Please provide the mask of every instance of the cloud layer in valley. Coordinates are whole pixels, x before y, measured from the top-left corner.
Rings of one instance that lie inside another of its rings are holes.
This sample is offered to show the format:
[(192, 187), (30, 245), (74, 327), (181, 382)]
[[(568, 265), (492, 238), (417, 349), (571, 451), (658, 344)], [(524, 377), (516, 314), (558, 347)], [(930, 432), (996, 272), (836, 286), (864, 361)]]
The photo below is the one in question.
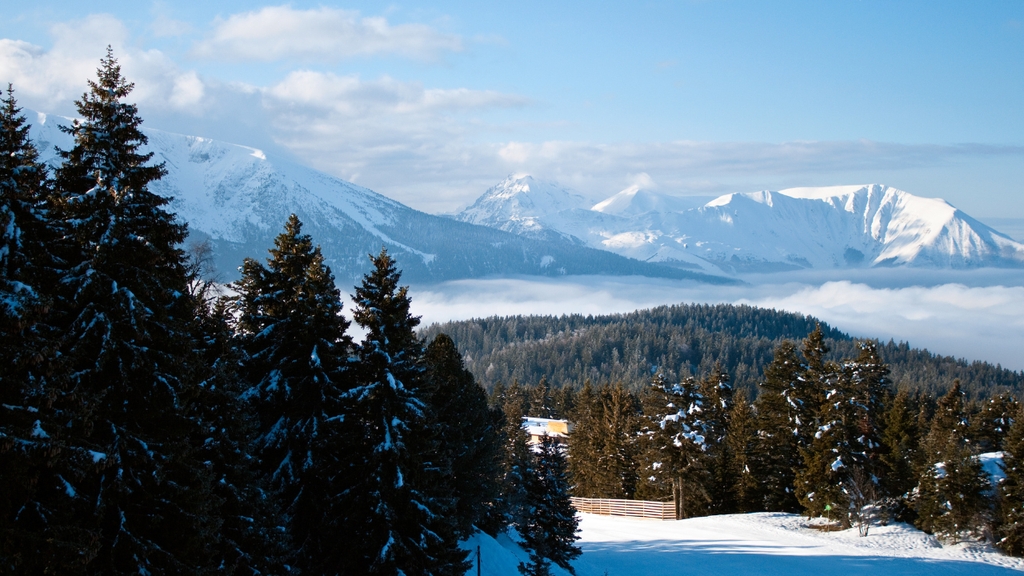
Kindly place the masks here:
[(812, 315), (856, 337), (867, 337), (908, 342), (913, 346), (940, 354), (998, 363), (1015, 370), (1024, 370), (1024, 359), (1019, 350), (1024, 335), (1024, 284), (1010, 272), (999, 273), (1009, 285), (971, 286), (958, 283), (947, 283), (928, 286), (880, 287), (844, 280), (813, 284), (797, 282), (726, 287), (636, 278), (585, 277), (554, 280), (520, 279), (458, 281), (412, 290), (414, 313), (422, 315), (424, 324), (496, 315), (565, 314), (612, 314), (667, 304), (696, 302), (746, 304)]

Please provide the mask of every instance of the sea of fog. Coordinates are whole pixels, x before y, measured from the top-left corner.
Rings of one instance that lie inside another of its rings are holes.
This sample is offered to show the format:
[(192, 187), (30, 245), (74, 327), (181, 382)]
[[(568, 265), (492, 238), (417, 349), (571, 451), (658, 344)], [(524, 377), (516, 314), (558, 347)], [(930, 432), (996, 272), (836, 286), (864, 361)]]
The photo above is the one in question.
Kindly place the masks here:
[(586, 276), (551, 278), (524, 277), (465, 280), (410, 287), (414, 314), (422, 316), (423, 324), (497, 315), (541, 315), (622, 313), (666, 304), (687, 303), (725, 303), (746, 304), (813, 315), (856, 337), (867, 337), (908, 342), (912, 346), (964, 359), (989, 361), (1014, 370), (1024, 370), (1024, 270), (988, 269), (965, 271), (910, 270), (901, 268), (849, 271), (803, 271), (789, 274), (747, 275), (734, 286), (715, 286), (693, 282), (633, 277)]

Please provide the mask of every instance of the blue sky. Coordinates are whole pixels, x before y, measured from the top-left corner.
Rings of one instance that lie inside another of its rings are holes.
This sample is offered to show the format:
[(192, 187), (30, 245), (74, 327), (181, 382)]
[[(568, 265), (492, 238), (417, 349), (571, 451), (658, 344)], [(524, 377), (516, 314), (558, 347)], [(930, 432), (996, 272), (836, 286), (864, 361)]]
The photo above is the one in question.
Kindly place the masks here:
[(129, 76), (148, 126), (255, 145), (325, 170), (430, 212), (456, 210), (511, 172), (526, 172), (565, 184), (598, 201), (640, 179), (670, 194), (706, 195), (792, 186), (881, 182), (924, 196), (943, 197), (978, 218), (1024, 218), (1024, 2), (757, 2), (727, 1), (620, 3), (576, 2), (466, 2), (399, 4), (294, 2), (286, 5), (243, 2), (171, 3), (107, 2), (33, 4), (0, 0), (0, 81), (12, 81), (23, 106), (68, 115), (107, 44), (113, 45)]

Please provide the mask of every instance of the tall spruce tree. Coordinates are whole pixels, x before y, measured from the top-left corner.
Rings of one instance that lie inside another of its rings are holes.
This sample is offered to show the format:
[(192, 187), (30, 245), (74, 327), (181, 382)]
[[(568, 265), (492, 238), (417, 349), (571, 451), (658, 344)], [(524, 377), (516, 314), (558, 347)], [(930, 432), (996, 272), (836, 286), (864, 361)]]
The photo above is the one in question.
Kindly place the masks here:
[(410, 314), (410, 301), (407, 287), (399, 287), (400, 274), (387, 250), (382, 249), (378, 256), (370, 258), (373, 267), (356, 289), (353, 299), (355, 321), (367, 332), (356, 350), (359, 363), (358, 385), (347, 394), (347, 410), (358, 423), (358, 431), (348, 449), (355, 460), (351, 467), (351, 485), (344, 497), (347, 503), (345, 522), (350, 534), (341, 546), (349, 557), (348, 574), (458, 574), (468, 567), (452, 526), (444, 517), (446, 505), (431, 496), (417, 443), (429, 437), (423, 398), (425, 379), (422, 361), (423, 347), (415, 332), (419, 319)]
[(1024, 556), (1024, 408), (1019, 408), (1008, 431), (1005, 441), (1002, 466), (1005, 478), (999, 487), (1000, 503), (1000, 512), (998, 530), (998, 545), (1004, 552), (1013, 556)]
[(745, 393), (741, 391), (734, 402), (730, 417), (729, 426), (725, 440), (732, 458), (726, 481), (732, 494), (732, 498), (737, 512), (748, 512), (759, 511), (762, 504), (761, 496), (762, 492), (760, 483), (755, 474), (757, 452), (757, 431), (755, 415)]
[(640, 489), (642, 499), (664, 499), (669, 496), (675, 502), (677, 519), (705, 514), (710, 499), (707, 491), (708, 481), (706, 445), (707, 431), (703, 416), (704, 399), (695, 378), (688, 377), (675, 384), (670, 384), (659, 374), (653, 378), (648, 394), (644, 399), (645, 422), (641, 432), (645, 443), (643, 476), (645, 480)]
[(570, 499), (566, 470), (565, 457), (559, 446), (549, 437), (545, 437), (534, 456), (526, 481), (526, 518), (520, 530), (524, 545), (530, 554), (530, 562), (519, 566), (520, 571), (527, 576), (537, 576), (549, 574), (549, 562), (553, 563), (575, 575), (575, 570), (570, 562), (583, 552), (574, 544), (578, 537), (578, 521)]
[(1011, 393), (1004, 391), (993, 396), (984, 402), (980, 410), (970, 418), (970, 432), (972, 440), (978, 451), (983, 453), (1001, 450), (1003, 442), (1018, 411), (1018, 404)]
[(798, 470), (795, 481), (797, 496), (809, 516), (824, 515), (826, 510), (836, 510), (831, 514), (845, 527), (849, 527), (850, 517), (848, 511), (852, 502), (849, 488), (855, 467), (863, 467), (855, 437), (856, 407), (856, 395), (848, 372), (842, 370), (838, 364), (827, 362), (815, 371), (815, 380), (826, 389), (819, 411), (814, 420), (820, 424), (809, 445), (800, 449), (804, 465)]
[(0, 345), (5, 359), (0, 365), (0, 573), (20, 574), (81, 572), (96, 553), (97, 530), (75, 517), (75, 506), (82, 502), (67, 490), (66, 480), (80, 476), (72, 451), (66, 449), (64, 425), (70, 413), (54, 401), (67, 392), (60, 384), (59, 358), (51, 349), (59, 334), (53, 330), (48, 312), (53, 304), (58, 265), (49, 252), (60, 240), (59, 224), (51, 218), (46, 203), (51, 189), (48, 175), (29, 139), (28, 126), (9, 85), (5, 98), (0, 99)]
[(431, 443), (429, 457), (436, 470), (432, 483), (441, 498), (446, 497), (453, 499), (452, 519), (458, 535), (464, 538), (472, 535), (475, 525), (486, 517), (498, 498), (502, 449), (500, 431), (501, 419), (500, 412), (489, 408), (484, 390), (476, 382), (472, 374), (465, 369), (461, 355), (452, 339), (444, 334), (439, 334), (426, 348), (424, 359), (426, 367), (426, 402)]
[(599, 427), (601, 448), (596, 463), (596, 469), (599, 491), (603, 498), (632, 499), (635, 494), (638, 482), (637, 439), (640, 424), (638, 400), (619, 382), (612, 386), (604, 387), (601, 394), (601, 416)]
[(602, 430), (604, 423), (604, 404), (598, 390), (597, 391), (588, 379), (577, 395), (574, 409), (570, 416), (574, 424), (574, 429), (568, 447), (568, 469), (571, 480), (572, 494), (577, 497), (592, 498), (611, 497), (604, 494), (602, 472), (598, 463), (603, 456)]
[(756, 449), (751, 468), (760, 485), (760, 503), (756, 510), (793, 512), (799, 509), (794, 489), (795, 470), (800, 460), (799, 447), (800, 439), (799, 406), (796, 392), (801, 382), (802, 369), (793, 341), (784, 341), (776, 347), (772, 361), (765, 369), (760, 393), (755, 403), (757, 434), (755, 442)]
[(192, 327), (194, 308), (188, 293), (183, 253), (179, 248), (187, 229), (164, 209), (170, 200), (151, 193), (148, 185), (165, 174), (162, 165), (151, 164), (151, 155), (140, 152), (147, 141), (135, 106), (125, 102), (131, 90), (109, 48), (89, 89), (76, 104), (80, 118), (67, 131), (75, 141), (72, 149), (61, 152), (63, 163), (56, 173), (55, 215), (67, 225), (66, 272), (62, 280), (53, 316), (63, 332), (58, 345), (69, 393), (58, 398), (58, 407), (69, 417), (63, 432), (69, 448), (65, 457), (78, 473), (66, 479), (68, 494), (74, 494), (81, 528), (99, 533), (98, 551), (87, 567), (93, 573), (163, 573), (193, 571), (206, 564), (217, 539), (217, 520), (213, 517), (208, 475), (191, 450), (190, 442), (198, 432), (190, 409), (197, 392), (194, 372), (195, 350)]
[(701, 394), (704, 399), (702, 413), (705, 424), (706, 436), (705, 440), (709, 474), (707, 490), (709, 496), (708, 511), (712, 514), (730, 513), (735, 509), (733, 486), (734, 458), (730, 444), (725, 441), (729, 430), (733, 393), (729, 376), (717, 361), (700, 383)]
[(918, 515), (917, 526), (948, 541), (956, 542), (965, 537), (979, 535), (985, 530), (990, 512), (985, 494), (989, 487), (988, 479), (967, 438), (968, 426), (964, 395), (959, 382), (955, 381), (949, 392), (939, 401), (930, 431), (924, 442), (925, 466), (920, 473), (916, 506)]
[[(886, 448), (880, 457), (883, 470), (881, 490), (887, 497), (902, 501), (909, 499), (911, 490), (918, 484), (915, 469), (920, 441), (920, 433), (909, 393), (905, 390), (900, 390), (893, 399), (891, 405), (885, 414), (882, 441)], [(901, 514), (897, 510), (898, 518)]]
[(345, 489), (336, 471), (346, 434), (341, 396), (353, 385), (348, 361), (351, 345), (338, 291), (330, 270), (310, 236), (301, 233), (301, 223), (294, 214), (289, 217), (284, 232), (277, 237), (266, 266), (252, 259), (244, 260), (241, 279), (233, 285), (238, 294), (236, 303), (245, 377), (251, 387), (247, 395), (258, 416), (258, 430), (255, 445), (261, 472), (269, 481), (269, 487), (292, 542), (292, 563), (306, 570), (333, 570), (345, 560), (332, 554), (330, 543), (344, 533), (331, 509), (339, 505), (334, 495)]

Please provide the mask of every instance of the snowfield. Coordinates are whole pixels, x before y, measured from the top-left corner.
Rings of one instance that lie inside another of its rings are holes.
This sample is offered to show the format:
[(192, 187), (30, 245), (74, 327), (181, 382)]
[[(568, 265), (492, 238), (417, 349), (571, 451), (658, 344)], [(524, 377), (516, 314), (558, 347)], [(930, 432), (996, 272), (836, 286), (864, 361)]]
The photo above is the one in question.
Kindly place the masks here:
[[(689, 575), (874, 576), (886, 574), (939, 576), (948, 575), (1008, 575), (1024, 570), (1024, 560), (1005, 556), (987, 545), (968, 543), (944, 546), (928, 535), (906, 524), (872, 527), (868, 537), (860, 537), (856, 528), (835, 532), (823, 532), (808, 527), (809, 519), (798, 515), (779, 513), (714, 516), (675, 521), (632, 519), (580, 514), (582, 556), (574, 563), (578, 576), (662, 575), (683, 576)], [(481, 546), (481, 574), (485, 576), (518, 576), (517, 564), (528, 557), (506, 535), (495, 540), (480, 534), (464, 544), (467, 550)], [(561, 576), (567, 572), (555, 569), (552, 573)], [(476, 564), (466, 574), (476, 575)]]

